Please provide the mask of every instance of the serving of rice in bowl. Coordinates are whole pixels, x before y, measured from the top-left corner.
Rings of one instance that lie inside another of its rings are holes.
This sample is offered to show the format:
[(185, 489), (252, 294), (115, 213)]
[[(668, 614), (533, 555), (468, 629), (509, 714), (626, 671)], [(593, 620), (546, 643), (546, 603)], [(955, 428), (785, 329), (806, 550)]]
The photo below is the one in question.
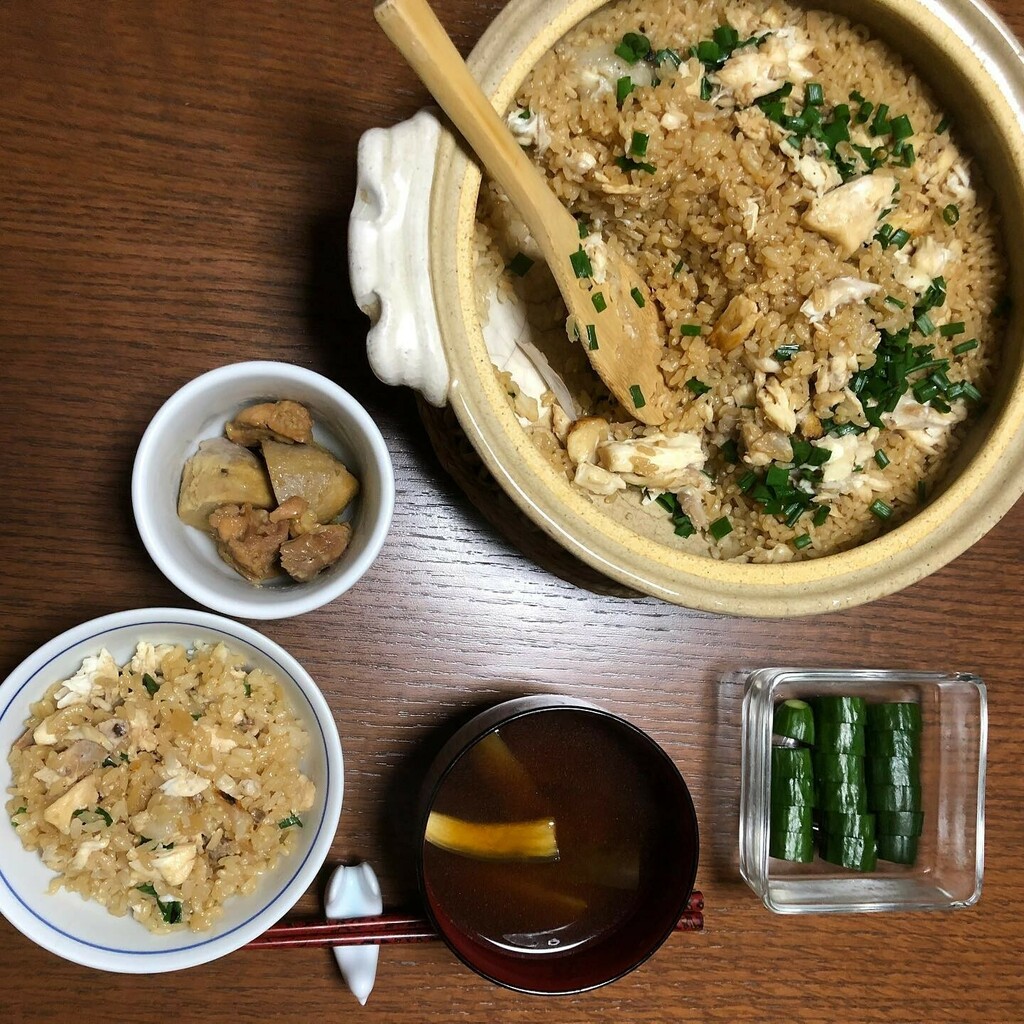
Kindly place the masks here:
[[(499, 187), (477, 173), (442, 132), (432, 193), (432, 280), (450, 384), (447, 396), (490, 470), (529, 515), (578, 556), (636, 589), (700, 608), (782, 616), (840, 608), (891, 592), (944, 564), (990, 528), (1024, 489), (1020, 339), (1013, 312), (1020, 282), (1008, 240), (1020, 226), (1024, 172), (1021, 62), (986, 9), (973, 3), (956, 7), (971, 29), (921, 3), (794, 4), (762, 0), (649, 0), (524, 2), (510, 4), (481, 41), (470, 62), (524, 150), (579, 223), (580, 243), (572, 268), (590, 291), (589, 323), (567, 324), (563, 303), (531, 236)], [(662, 329), (665, 394), (656, 419), (639, 387), (629, 409), (613, 401), (588, 363), (587, 348), (600, 347), (609, 251), (636, 267), (646, 286), (633, 301), (656, 304)], [(984, 62), (962, 42), (985, 37)], [(993, 60), (1007, 77), (997, 87)]]
[(51, 641), (15, 670), (0, 689), (0, 741), (5, 749), (2, 777), (8, 822), (0, 832), (0, 912), (28, 937), (70, 960), (107, 970), (146, 973), (178, 969), (209, 961), (245, 944), (281, 917), (306, 890), (330, 850), (341, 809), (343, 773), (340, 743), (329, 707), (307, 673), (282, 649), (251, 629), (212, 615), (167, 608), (118, 613), (80, 626)]

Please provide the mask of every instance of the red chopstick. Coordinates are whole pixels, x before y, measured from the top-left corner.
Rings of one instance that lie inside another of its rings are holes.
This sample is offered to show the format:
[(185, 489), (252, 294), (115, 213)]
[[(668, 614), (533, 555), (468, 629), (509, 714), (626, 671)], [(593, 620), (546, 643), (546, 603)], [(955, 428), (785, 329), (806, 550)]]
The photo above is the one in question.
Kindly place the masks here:
[[(327, 946), (380, 945), (429, 941), (437, 938), (437, 932), (426, 918), (407, 914), (393, 913), (342, 920), (287, 921), (276, 924), (248, 944), (249, 948), (298, 948)], [(675, 930), (698, 931), (703, 929), (704, 898), (700, 891), (694, 890)]]

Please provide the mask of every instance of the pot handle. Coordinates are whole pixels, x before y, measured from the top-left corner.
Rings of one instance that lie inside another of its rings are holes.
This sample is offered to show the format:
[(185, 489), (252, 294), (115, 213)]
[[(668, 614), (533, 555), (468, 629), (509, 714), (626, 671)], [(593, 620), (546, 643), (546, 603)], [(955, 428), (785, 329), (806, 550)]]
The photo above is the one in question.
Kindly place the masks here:
[(349, 269), (351, 286), (357, 305), (372, 321), (367, 337), (368, 358), (375, 375), (387, 384), (411, 386), (437, 407), (447, 404), (450, 374), (441, 339), (430, 276), (429, 241), (430, 199), (442, 126), (433, 112), (424, 110), (390, 128), (374, 128), (363, 134), (358, 145), (357, 188), (349, 225)]

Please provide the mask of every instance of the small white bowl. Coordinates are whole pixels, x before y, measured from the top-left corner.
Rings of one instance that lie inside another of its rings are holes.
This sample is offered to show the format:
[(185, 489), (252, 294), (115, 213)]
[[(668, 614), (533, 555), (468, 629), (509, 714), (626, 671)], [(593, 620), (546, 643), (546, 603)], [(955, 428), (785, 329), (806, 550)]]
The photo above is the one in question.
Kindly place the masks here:
[[(199, 376), (172, 395), (155, 415), (140, 441), (133, 468), (132, 501), (136, 523), (144, 544), (157, 566), (176, 587), (194, 600), (217, 611), (239, 618), (268, 619), (299, 615), (326, 604), (350, 589), (372, 565), (388, 534), (394, 507), (394, 473), (387, 447), (371, 417), (351, 395), (322, 375), (287, 363), (255, 361), (227, 365)], [(247, 582), (220, 558), (212, 538), (179, 520), (176, 512), (182, 469), (202, 440), (223, 435), (224, 424), (249, 404), (288, 399), (301, 403), (313, 413), (315, 440), (336, 454), (360, 481), (360, 490), (350, 507), (352, 539), (340, 561), (306, 584), (280, 578), (257, 587)]]
[(157, 608), (120, 612), (87, 622), (52, 639), (18, 666), (0, 686), (0, 787), (5, 799), (13, 776), (6, 755), (25, 729), (30, 707), (52, 684), (73, 674), (86, 656), (106, 647), (120, 665), (129, 660), (139, 641), (192, 645), (197, 641), (226, 643), (231, 650), (245, 655), (250, 665), (271, 672), (281, 683), (296, 714), (310, 736), (310, 747), (303, 770), (317, 788), (315, 804), (303, 817), (297, 848), (266, 874), (253, 894), (229, 900), (217, 925), (208, 932), (182, 931), (156, 936), (130, 916), (115, 917), (100, 905), (63, 890), (49, 895), (46, 889), (54, 875), (35, 851), (27, 851), (6, 821), (0, 821), (0, 913), (28, 938), (61, 957), (88, 967), (122, 973), (161, 973), (206, 963), (240, 948), (279, 920), (311, 885), (329, 854), (341, 812), (343, 789), (343, 764), (341, 744), (330, 708), (309, 674), (282, 648), (253, 629), (205, 612)]

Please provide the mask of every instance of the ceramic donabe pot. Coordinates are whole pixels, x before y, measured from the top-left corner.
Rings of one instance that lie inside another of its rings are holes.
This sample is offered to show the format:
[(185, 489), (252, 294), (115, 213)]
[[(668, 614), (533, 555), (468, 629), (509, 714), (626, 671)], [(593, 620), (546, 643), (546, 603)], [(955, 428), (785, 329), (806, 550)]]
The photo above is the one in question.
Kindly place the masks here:
[[(429, 111), (393, 128), (368, 132), (360, 144), (358, 193), (351, 223), (351, 278), (357, 301), (373, 322), (367, 346), (374, 369), (384, 381), (417, 387), (432, 404), (451, 403), (467, 435), (497, 481), (532, 520), (578, 558), (631, 588), (694, 608), (741, 615), (789, 616), (842, 609), (895, 592), (945, 565), (985, 534), (1024, 492), (1024, 379), (1020, 309), (1024, 309), (1024, 281), (1013, 245), (1008, 245), (1010, 293), (1016, 312), (1005, 336), (1001, 372), (985, 413), (962, 444), (943, 483), (926, 506), (892, 532), (844, 552), (807, 561), (775, 565), (736, 564), (688, 554), (632, 529), (626, 517), (609, 515), (555, 472), (525, 434), (492, 367), (507, 368), (526, 392), (540, 384), (534, 364), (514, 343), (515, 332), (481, 328), (475, 295), (473, 226), (481, 173), (454, 136)], [(996, 195), (1005, 240), (1024, 237), (1024, 52), (1006, 27), (978, 0), (841, 0), (813, 5), (851, 17), (908, 58), (961, 129), (959, 133)], [(488, 29), (470, 57), (471, 68), (498, 110), (505, 110), (531, 67), (566, 31), (603, 4), (598, 0), (512, 0)]]

